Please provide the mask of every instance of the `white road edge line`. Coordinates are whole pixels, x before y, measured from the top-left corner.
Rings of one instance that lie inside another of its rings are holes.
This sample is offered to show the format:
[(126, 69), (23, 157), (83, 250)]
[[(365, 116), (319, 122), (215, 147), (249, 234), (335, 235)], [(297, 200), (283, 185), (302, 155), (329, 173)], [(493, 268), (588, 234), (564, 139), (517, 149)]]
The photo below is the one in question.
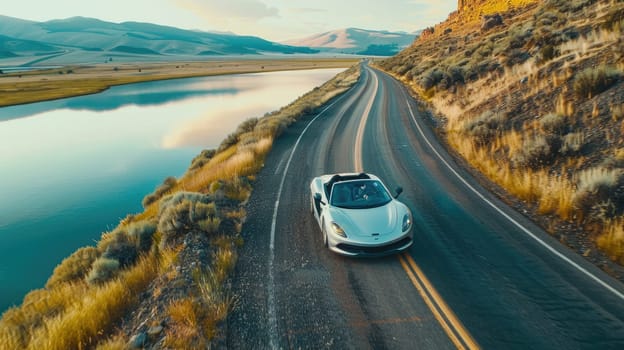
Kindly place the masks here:
[(277, 323), (274, 290), (275, 290), (274, 281), (274, 257), (275, 237), (276, 223), (280, 200), (287, 173), (295, 152), (302, 138), (310, 126), (325, 112), (344, 97), (348, 94), (346, 92), (315, 116), (306, 126), (298, 138), (292, 150), (284, 168), (280, 184), (278, 190), (273, 213), (271, 226), (269, 252), (269, 261), (268, 265), (269, 269), (269, 279), (267, 289), (268, 298), (267, 302), (268, 306), (269, 336), (269, 345), (271, 349), (277, 349), (278, 347)]
[(429, 147), (454, 175), (482, 200), (526, 234), (559, 258), (568, 263), (579, 271), (611, 292), (620, 299), (624, 300), (624, 294), (623, 294), (567, 257), (545, 242), (514, 219), (507, 214), (484, 196), (464, 179), (441, 155), (434, 147), (425, 135), (415, 117), (408, 99), (403, 90), (404, 97), (412, 119), (422, 137)]

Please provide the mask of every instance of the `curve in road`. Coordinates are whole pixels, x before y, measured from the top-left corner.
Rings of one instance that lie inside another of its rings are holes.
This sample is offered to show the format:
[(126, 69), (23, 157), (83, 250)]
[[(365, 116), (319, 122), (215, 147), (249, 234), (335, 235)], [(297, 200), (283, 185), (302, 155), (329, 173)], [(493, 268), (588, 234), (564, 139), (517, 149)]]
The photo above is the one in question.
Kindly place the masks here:
[[(435, 138), (435, 134), (401, 84), (385, 74), (363, 65), (360, 81), (349, 91), (317, 115), (303, 118), (277, 140), (256, 182), (243, 232), (246, 243), (241, 252), (234, 285), (241, 302), (228, 321), (227, 346), (233, 348), (406, 348), (524, 348), (540, 349), (563, 348), (624, 348), (624, 306), (619, 295), (624, 289), (621, 284), (561, 245), (538, 227), (488, 192), (452, 159)], [(360, 168), (381, 177), (392, 188), (400, 184), (406, 189), (401, 198), (412, 210), (414, 217), (415, 243), (408, 251), (397, 257), (369, 260), (350, 259), (335, 255), (322, 247), (320, 232), (309, 212), (308, 182), (318, 174), (353, 171)], [(435, 294), (438, 301), (431, 307), (426, 299)], [(527, 235), (519, 226), (534, 234), (543, 244)], [(431, 286), (420, 290), (424, 279)], [(567, 260), (581, 267), (586, 273), (571, 265)], [(434, 314), (445, 308), (449, 313)]]

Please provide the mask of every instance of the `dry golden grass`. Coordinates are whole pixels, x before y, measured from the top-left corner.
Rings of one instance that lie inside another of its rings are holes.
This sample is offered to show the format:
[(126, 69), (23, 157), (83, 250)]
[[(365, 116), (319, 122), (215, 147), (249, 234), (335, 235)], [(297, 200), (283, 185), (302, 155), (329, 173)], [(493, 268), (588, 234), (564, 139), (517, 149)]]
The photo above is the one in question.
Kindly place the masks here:
[(85, 283), (65, 283), (51, 289), (31, 292), (26, 298), (22, 307), (7, 311), (0, 322), (0, 349), (79, 349), (93, 346), (113, 328), (120, 318), (136, 301), (138, 296), (155, 277), (159, 270), (165, 270), (175, 259), (175, 252), (166, 251), (159, 255), (151, 255), (140, 260), (134, 267), (121, 273), (119, 277), (101, 286), (88, 288)]
[(168, 312), (171, 319), (171, 323), (166, 331), (166, 336), (164, 341), (164, 345), (175, 349), (193, 349), (206, 348), (208, 344), (205, 336), (200, 333), (198, 316), (197, 315), (197, 304), (190, 298), (186, 298), (181, 300), (176, 300), (169, 305)]
[(127, 350), (128, 348), (128, 339), (127, 339), (122, 335), (117, 335), (112, 338), (105, 341), (97, 345), (96, 350)]
[(624, 104), (619, 104), (621, 105), (610, 105), (609, 107), (611, 114), (613, 120), (616, 121), (623, 119), (624, 119)]
[(68, 283), (49, 290), (43, 289), (30, 292), (25, 298), (21, 307), (15, 307), (8, 310), (4, 313), (0, 325), (0, 348), (5, 349), (21, 349), (26, 348), (30, 339), (30, 333), (40, 327), (46, 319), (57, 317), (73, 304), (81, 300), (87, 291), (86, 283)]
[(137, 300), (138, 295), (155, 277), (158, 271), (154, 258), (143, 258), (136, 266), (125, 272), (117, 279), (111, 281), (100, 287), (90, 288), (84, 297), (74, 302), (61, 314), (56, 317), (45, 319), (42, 326), (33, 331), (32, 338), (27, 348), (32, 349), (76, 349), (89, 347), (95, 344), (99, 337), (110, 332), (121, 317)]
[(610, 255), (612, 259), (618, 261), (622, 264), (624, 264), (624, 217), (621, 217), (607, 222), (605, 226), (605, 233), (598, 238), (597, 241), (598, 246), (606, 251)]
[(572, 182), (564, 177), (547, 174), (542, 174), (539, 176), (542, 180), (539, 186), (541, 193), (539, 205), (539, 213), (546, 214), (555, 213), (565, 220), (572, 219), (575, 213), (574, 200), (575, 187)]
[(205, 271), (194, 270), (194, 280), (197, 298), (185, 298), (173, 301), (168, 308), (168, 314), (171, 322), (166, 332), (165, 345), (174, 348), (194, 349), (205, 348), (218, 333), (218, 323), (224, 320), (235, 304), (235, 300), (227, 291), (224, 285), (225, 280), (234, 267), (237, 257), (235, 245), (230, 237), (221, 236), (214, 239), (212, 243), (217, 248), (213, 254), (212, 268)]

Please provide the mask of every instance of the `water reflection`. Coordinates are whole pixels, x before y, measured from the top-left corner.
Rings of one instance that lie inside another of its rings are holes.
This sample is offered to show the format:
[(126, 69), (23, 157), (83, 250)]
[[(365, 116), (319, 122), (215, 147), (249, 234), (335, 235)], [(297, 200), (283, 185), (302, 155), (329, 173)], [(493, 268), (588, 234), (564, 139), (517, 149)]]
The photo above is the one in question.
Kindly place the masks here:
[(56, 265), (66, 256), (81, 246), (92, 244), (102, 232), (113, 228), (126, 214), (140, 211), (142, 197), (150, 192), (167, 176), (179, 176), (184, 172), (192, 158), (203, 148), (214, 148), (246, 118), (259, 117), (288, 103), (337, 74), (340, 70), (323, 70), (266, 73), (164, 81), (114, 87), (100, 94), (21, 106), (0, 108), (0, 269), (0, 312), (20, 300), (28, 290), (41, 287)]
[[(221, 77), (207, 84), (201, 83), (204, 78), (188, 79), (183, 80), (197, 80), (194, 82), (181, 84), (176, 80), (170, 80), (118, 86), (114, 87), (103, 93), (82, 96), (46, 102), (0, 108), (0, 121), (26, 117), (61, 109), (95, 111), (112, 111), (129, 105), (144, 106), (155, 106), (210, 95), (234, 95), (240, 92), (253, 87), (248, 84), (237, 84), (233, 87), (226, 78)], [(141, 89), (137, 89), (136, 85), (141, 85)]]

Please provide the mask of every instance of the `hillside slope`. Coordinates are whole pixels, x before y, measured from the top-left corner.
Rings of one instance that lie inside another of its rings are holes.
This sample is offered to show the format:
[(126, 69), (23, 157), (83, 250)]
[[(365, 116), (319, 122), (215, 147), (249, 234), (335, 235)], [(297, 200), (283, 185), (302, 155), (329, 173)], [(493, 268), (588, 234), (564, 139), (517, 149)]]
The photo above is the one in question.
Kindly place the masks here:
[(345, 28), (331, 31), (310, 36), (305, 38), (287, 41), (283, 44), (301, 47), (308, 47), (324, 51), (329, 51), (345, 53), (369, 55), (378, 55), (385, 56), (394, 55), (411, 44), (418, 35), (401, 32), (377, 31), (354, 28)]
[(621, 278), (621, 266), (624, 262), (624, 87), (624, 0), (517, 0), (513, 1), (481, 0), (459, 0), (459, 11), (452, 13), (447, 21), (426, 30), (414, 44), (396, 56), (378, 63), (380, 67), (395, 75), (435, 109), (441, 135), (455, 151), (480, 173), (512, 195), (509, 199), (562, 241), (606, 270)]

